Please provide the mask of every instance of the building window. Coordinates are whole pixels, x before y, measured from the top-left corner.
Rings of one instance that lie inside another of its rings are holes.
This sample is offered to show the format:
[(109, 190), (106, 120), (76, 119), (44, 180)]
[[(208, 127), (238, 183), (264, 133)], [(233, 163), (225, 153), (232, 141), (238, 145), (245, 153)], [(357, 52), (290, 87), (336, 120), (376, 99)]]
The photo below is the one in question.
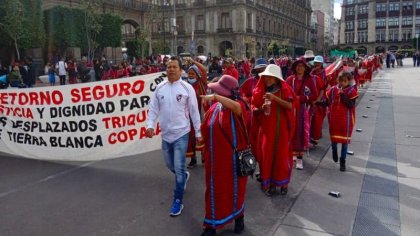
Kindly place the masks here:
[(400, 9), (400, 3), (398, 2), (399, 3), (393, 2), (395, 3), (389, 3), (389, 11), (399, 11)]
[(361, 19), (363, 20), (358, 20), (358, 29), (366, 29), (368, 26), (367, 20), (365, 19)]
[(399, 18), (397, 17), (392, 17), (388, 19), (388, 25), (391, 26), (398, 26), (399, 24)]
[(346, 25), (345, 29), (348, 30), (353, 30), (354, 28), (354, 22), (352, 21), (346, 21)]
[(354, 7), (348, 7), (350, 8), (346, 8), (346, 16), (354, 15)]
[(354, 41), (354, 32), (349, 32), (345, 33), (345, 42), (346, 44), (351, 43), (355, 42)]
[(246, 26), (247, 24), (247, 29), (252, 29), (252, 14), (251, 13), (247, 13), (247, 21)]
[(222, 29), (226, 29), (231, 28), (231, 24), (230, 13), (221, 13), (221, 27)]
[(184, 32), (185, 31), (184, 24), (184, 20), (183, 16), (178, 16), (177, 18), (176, 16), (177, 28), (178, 26), (177, 30), (180, 32)]
[(368, 32), (366, 31), (358, 31), (358, 41), (359, 43), (363, 43), (368, 41)]
[(196, 21), (196, 30), (204, 31), (205, 29), (205, 20), (204, 15), (198, 15)]
[(389, 29), (389, 35), (388, 40), (391, 41), (398, 41), (399, 37), (399, 29)]
[(420, 2), (418, 2), (420, 1), (416, 2), (416, 9), (420, 9)]
[(416, 16), (416, 25), (420, 25), (420, 16)]
[(385, 30), (376, 30), (376, 41), (385, 41)]
[(411, 40), (412, 36), (412, 30), (410, 29), (407, 29), (403, 30), (402, 40), (407, 41)]
[(408, 25), (412, 25), (413, 21), (413, 20), (412, 16), (405, 16), (403, 17), (402, 18), (402, 25), (406, 26)]
[(367, 14), (368, 12), (368, 5), (360, 5), (358, 9), (359, 14)]
[(386, 18), (377, 18), (376, 21), (376, 27), (385, 27), (386, 25)]
[(377, 4), (376, 7), (376, 12), (385, 12), (387, 9), (387, 4), (381, 3), (383, 4)]
[(402, 4), (402, 8), (404, 11), (408, 10), (412, 10), (412, 2), (405, 2)]

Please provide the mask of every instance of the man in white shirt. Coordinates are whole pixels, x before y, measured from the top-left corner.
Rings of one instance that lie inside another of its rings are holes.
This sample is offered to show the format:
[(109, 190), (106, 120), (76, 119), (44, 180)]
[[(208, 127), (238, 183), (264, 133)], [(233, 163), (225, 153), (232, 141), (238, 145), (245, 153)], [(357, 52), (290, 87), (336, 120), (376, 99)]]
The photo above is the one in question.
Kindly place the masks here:
[(196, 137), (198, 142), (202, 142), (202, 138), (200, 130), (201, 123), (200, 118), (195, 91), (192, 86), (185, 82), (181, 79), (182, 69), (182, 64), (180, 60), (176, 58), (172, 58), (168, 61), (167, 70), (168, 80), (163, 82), (158, 85), (151, 99), (149, 106), (149, 110), (147, 122), (147, 137), (152, 138), (155, 134), (154, 128), (157, 119), (159, 116), (159, 122), (162, 133), (162, 149), (165, 162), (169, 170), (175, 174), (176, 178), (176, 185), (174, 193), (174, 199), (170, 213), (171, 216), (177, 216), (181, 214), (183, 207), (183, 195), (186, 188), (186, 184), (190, 176), (189, 172), (185, 171), (185, 156), (189, 139), (190, 125), (190, 117), (191, 117), (195, 132)]
[(60, 58), (60, 61), (56, 64), (56, 68), (58, 68), (58, 73), (60, 80), (60, 85), (65, 85), (65, 81), (67, 72), (67, 65), (63, 58)]

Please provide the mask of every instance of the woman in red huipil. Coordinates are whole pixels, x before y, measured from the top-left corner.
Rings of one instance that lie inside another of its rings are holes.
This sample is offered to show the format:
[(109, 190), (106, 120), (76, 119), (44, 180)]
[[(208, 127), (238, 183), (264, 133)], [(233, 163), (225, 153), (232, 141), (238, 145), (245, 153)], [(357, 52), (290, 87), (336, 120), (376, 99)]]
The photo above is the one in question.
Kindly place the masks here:
[[(291, 142), (294, 134), (295, 118), (293, 104), (295, 97), (294, 93), (291, 88), (283, 79), (280, 67), (276, 65), (271, 64), (260, 74), (261, 78), (253, 92), (252, 105), (258, 109), (264, 111), (264, 115), (260, 116), (260, 122), (261, 126), (260, 131), (258, 136), (261, 140), (261, 156), (259, 161), (261, 185), (261, 188), (267, 196), (271, 196), (276, 193), (276, 187), (281, 187), (280, 193), (283, 195), (287, 194), (287, 187), (290, 181), (293, 163), (292, 159)], [(266, 101), (270, 101), (269, 105)]]
[[(322, 128), (325, 116), (326, 116), (326, 108), (321, 106), (316, 105), (314, 101), (311, 106), (311, 112), (310, 141), (315, 147), (319, 142), (322, 137)], [(321, 101), (324, 97), (325, 90), (328, 85), (327, 82), (326, 73), (324, 69), (324, 60), (322, 56), (316, 56), (314, 60), (310, 63), (313, 63), (313, 68), (311, 74), (311, 76), (315, 84), (317, 90), (318, 96), (316, 101)]]
[(329, 112), (328, 116), (330, 136), (332, 145), (333, 160), (338, 163), (338, 157), (337, 144), (340, 143), (342, 144), (340, 160), (340, 171), (346, 171), (346, 158), (348, 145), (351, 141), (352, 133), (355, 122), (355, 102), (358, 96), (358, 94), (356, 86), (351, 86), (352, 75), (347, 72), (342, 72), (339, 77), (339, 84), (331, 88), (326, 94), (327, 99), (326, 103), (329, 107)]
[(303, 170), (303, 156), (305, 152), (309, 149), (309, 133), (310, 129), (309, 108), (313, 101), (315, 101), (318, 96), (316, 88), (314, 83), (310, 76), (310, 68), (304, 59), (299, 59), (293, 63), (292, 67), (293, 75), (288, 77), (286, 81), (293, 90), (296, 96), (298, 97), (299, 105), (296, 109), (296, 126), (292, 144), (293, 144), (293, 155), (297, 157), (296, 164), (296, 169)]
[(246, 107), (244, 102), (236, 96), (239, 85), (237, 80), (231, 76), (227, 75), (223, 75), (217, 82), (208, 84), (208, 86), (215, 93), (211, 95), (201, 95), (208, 102), (212, 102), (212, 105), (206, 113), (202, 124), (201, 129), (205, 144), (205, 180), (206, 184), (205, 201), (205, 209), (204, 230), (201, 236), (212, 236), (216, 235), (216, 230), (235, 220), (235, 224), (234, 233), (241, 233), (244, 229), (244, 203), (247, 180), (247, 176), (243, 177), (237, 175), (236, 154), (234, 147), (238, 150), (245, 149), (249, 144), (246, 137), (245, 120)]
[[(197, 98), (197, 102), (199, 111), (202, 119), (204, 114), (208, 109), (207, 105), (202, 103), (200, 96), (202, 95), (206, 95), (207, 85), (207, 72), (205, 66), (191, 58), (186, 58), (187, 62), (191, 65), (187, 71), (188, 77), (184, 80), (187, 82), (194, 88)], [(197, 163), (196, 155), (196, 151), (202, 151), (203, 145), (196, 142), (195, 133), (193, 128), (190, 133), (188, 145), (186, 155), (187, 158), (191, 158), (190, 162), (186, 168), (194, 168)], [(203, 156), (201, 162), (204, 162)], [(190, 126), (193, 126), (192, 121)]]

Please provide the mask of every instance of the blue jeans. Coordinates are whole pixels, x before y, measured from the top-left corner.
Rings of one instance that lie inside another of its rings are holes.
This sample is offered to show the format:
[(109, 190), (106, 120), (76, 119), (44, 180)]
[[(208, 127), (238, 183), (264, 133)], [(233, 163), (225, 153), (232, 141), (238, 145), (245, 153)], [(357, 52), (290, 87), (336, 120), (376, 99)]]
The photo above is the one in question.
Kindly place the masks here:
[(184, 191), (184, 187), (186, 179), (185, 168), (185, 163), (187, 147), (189, 138), (189, 134), (187, 134), (172, 143), (169, 143), (163, 140), (162, 141), (162, 149), (165, 163), (167, 167), (171, 172), (175, 174), (175, 178), (176, 186), (174, 192), (174, 199), (178, 199), (182, 202)]
[[(341, 149), (341, 154), (340, 158), (345, 160), (346, 158), (348, 148), (348, 144), (347, 143), (343, 143)], [(337, 143), (332, 142), (332, 149), (333, 155), (338, 155), (337, 144)]]

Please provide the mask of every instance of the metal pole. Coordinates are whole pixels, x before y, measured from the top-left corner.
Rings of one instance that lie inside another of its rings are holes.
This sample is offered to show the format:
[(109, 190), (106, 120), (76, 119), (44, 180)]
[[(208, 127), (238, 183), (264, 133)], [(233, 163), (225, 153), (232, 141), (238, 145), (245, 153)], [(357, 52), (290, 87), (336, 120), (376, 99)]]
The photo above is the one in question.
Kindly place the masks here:
[(176, 17), (176, 0), (173, 0), (173, 16), (174, 20), (173, 22), (174, 26), (173, 24), (174, 29), (173, 34), (174, 34), (173, 37), (174, 35), (173, 42), (173, 55), (177, 55), (177, 34)]
[(416, 53), (418, 50), (418, 45), (419, 41), (418, 43), (419, 39), (419, 34), (416, 34)]

